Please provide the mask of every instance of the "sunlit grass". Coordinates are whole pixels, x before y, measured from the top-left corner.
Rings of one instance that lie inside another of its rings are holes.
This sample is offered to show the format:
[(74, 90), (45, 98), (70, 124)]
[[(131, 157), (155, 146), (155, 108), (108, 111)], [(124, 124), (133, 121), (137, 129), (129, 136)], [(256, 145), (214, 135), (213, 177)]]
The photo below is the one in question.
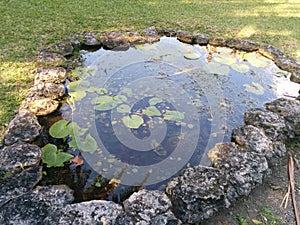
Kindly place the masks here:
[(268, 0), (232, 1), (222, 0), (218, 1), (210, 0), (205, 1), (193, 0), (153, 0), (149, 1), (137, 0), (116, 0), (112, 1), (96, 0), (68, 0), (64, 1), (58, 0), (30, 0), (26, 1), (16, 0), (0, 1), (0, 54), (0, 79), (8, 81), (1, 83), (0, 98), (0, 127), (7, 123), (16, 110), (17, 106), (24, 97), (30, 80), (28, 74), (33, 65), (27, 66), (25, 62), (30, 62), (40, 49), (48, 45), (77, 32), (88, 31), (111, 30), (136, 31), (151, 26), (162, 28), (168, 27), (196, 32), (206, 33), (213, 37), (244, 37), (257, 41), (274, 45), (280, 48), (286, 53), (300, 59), (300, 28), (299, 24), (300, 10), (300, 0)]

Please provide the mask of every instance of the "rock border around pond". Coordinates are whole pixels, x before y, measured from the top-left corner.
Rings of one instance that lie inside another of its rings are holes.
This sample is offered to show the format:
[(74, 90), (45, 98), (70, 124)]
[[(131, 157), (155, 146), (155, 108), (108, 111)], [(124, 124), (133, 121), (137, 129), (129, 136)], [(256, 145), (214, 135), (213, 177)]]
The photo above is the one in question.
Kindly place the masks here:
[(300, 136), (300, 101), (281, 98), (266, 104), (266, 109), (253, 109), (245, 112), (245, 125), (235, 128), (232, 133), (232, 143), (218, 143), (208, 153), (213, 165), (212, 167), (196, 166), (185, 169), (180, 175), (169, 182), (166, 188), (166, 193), (158, 191), (141, 190), (133, 194), (120, 205), (112, 202), (97, 200), (72, 204), (73, 199), (72, 190), (65, 185), (55, 185), (43, 187), (35, 187), (42, 177), (41, 164), (42, 153), (40, 147), (35, 144), (42, 128), (38, 121), (38, 117), (48, 115), (55, 112), (58, 108), (65, 94), (64, 84), (68, 76), (68, 71), (73, 67), (79, 65), (75, 54), (81, 49), (97, 49), (101, 48), (119, 51), (123, 51), (134, 45), (159, 41), (161, 36), (175, 37), (182, 42), (190, 44), (208, 45), (227, 47), (245, 51), (255, 51), (274, 61), (278, 67), (291, 73), (291, 81), (300, 83), (300, 61), (286, 55), (276, 47), (238, 38), (229, 40), (222, 38), (211, 38), (201, 33), (193, 34), (187, 31), (179, 31), (171, 29), (157, 30), (154, 26), (139, 32), (85, 32), (75, 35), (60, 43), (47, 47), (40, 52), (37, 60), (40, 66), (35, 75), (34, 85), (26, 98), (22, 103), (18, 113), (8, 126), (3, 142), (0, 146), (0, 224), (147, 224), (197, 224), (209, 217), (222, 208), (227, 208), (233, 205), (239, 197), (248, 195), (259, 184), (263, 182), (264, 177), (271, 173), (270, 166), (287, 152), (284, 143), (288, 139)]

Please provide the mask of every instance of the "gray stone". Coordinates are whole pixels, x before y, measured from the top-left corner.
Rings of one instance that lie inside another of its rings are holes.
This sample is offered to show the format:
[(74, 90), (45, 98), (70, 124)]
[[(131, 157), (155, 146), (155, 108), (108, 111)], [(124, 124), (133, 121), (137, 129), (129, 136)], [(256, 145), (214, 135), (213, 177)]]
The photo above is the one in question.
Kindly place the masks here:
[(272, 142), (265, 134), (263, 130), (263, 129), (255, 127), (251, 125), (247, 125), (245, 126), (241, 126), (233, 129), (232, 134), (232, 140), (236, 143), (242, 148), (248, 151), (252, 151), (259, 154), (263, 156), (268, 154), (268, 155), (273, 153), (273, 147)]
[(291, 81), (296, 83), (300, 83), (300, 70), (296, 71), (295, 71), (291, 73), (290, 81), (291, 79)]
[(255, 51), (259, 49), (260, 45), (258, 42), (256, 42), (249, 40), (237, 38), (236, 38), (227, 42), (227, 47), (233, 48), (238, 50), (247, 51)]
[(171, 28), (163, 28), (165, 29), (161, 29), (159, 32), (160, 35), (163, 36), (172, 37), (176, 37), (177, 33), (177, 31)]
[(221, 208), (228, 207), (234, 202), (237, 196), (235, 191), (228, 183), (224, 174), (220, 170), (213, 168), (208, 168), (200, 166), (186, 168), (179, 176), (173, 179), (167, 184), (166, 191), (171, 200), (174, 214), (185, 224), (197, 224), (213, 215), (213, 213), (217, 211)]
[(40, 133), (41, 127), (35, 115), (31, 113), (25, 112), (26, 113), (21, 113), (17, 114), (14, 118), (9, 124), (8, 129), (4, 137), (4, 141), (5, 145), (10, 145), (19, 141), (27, 142), (31, 142), (35, 140), (39, 135)]
[(274, 59), (275, 64), (280, 68), (283, 70), (290, 72), (300, 71), (300, 63), (299, 61), (285, 55), (284, 56), (278, 57)]
[(129, 48), (130, 46), (127, 37), (121, 32), (108, 32), (110, 33), (105, 32), (100, 35), (100, 40), (103, 46), (103, 48), (113, 50), (125, 50)]
[(194, 35), (193, 36), (193, 43), (196, 44), (203, 45), (207, 45), (209, 41), (209, 36), (205, 34), (196, 34)]
[[(40, 187), (31, 192), (25, 194), (13, 199), (0, 208), (0, 224), (18, 224), (35, 225), (44, 224), (44, 220), (52, 214), (65, 207), (74, 200), (71, 189), (64, 185), (53, 185), (55, 186)], [(56, 224), (54, 223), (45, 223), (48, 224)]]
[(51, 53), (57, 53), (64, 56), (69, 56), (73, 54), (73, 47), (71, 43), (69, 42), (61, 42), (63, 43), (54, 44), (48, 47), (41, 51), (43, 51)]
[(140, 44), (142, 44), (146, 42), (146, 38), (143, 36), (141, 36), (139, 32), (128, 32), (127, 35), (128, 42), (133, 45)]
[(62, 55), (57, 53), (45, 52), (40, 52), (40, 53), (37, 60), (40, 63), (44, 64), (48, 66), (50, 65), (53, 66), (57, 66), (62, 65), (68, 60)]
[(223, 38), (212, 38), (209, 40), (209, 44), (214, 46), (225, 47), (227, 46), (227, 40)]
[[(32, 97), (29, 97), (24, 100), (21, 105), (19, 110), (20, 114), (22, 112), (30, 112), (38, 116), (44, 116), (49, 114), (53, 112), (58, 108), (59, 104), (59, 102), (50, 98), (46, 98), (36, 99), (36, 96)], [(29, 96), (31, 95), (30, 93)]]
[(21, 195), (31, 191), (37, 183), (41, 180), (42, 176), (42, 167), (33, 167), (26, 169), (21, 172), (17, 174), (13, 174), (7, 177), (1, 179), (0, 184), (0, 208), (9, 201)]
[(146, 42), (148, 43), (152, 43), (160, 40), (160, 36), (159, 36), (157, 31), (155, 27), (153, 26), (145, 29), (141, 32), (144, 37), (146, 38)]
[(244, 116), (244, 120), (247, 125), (252, 125), (259, 128), (263, 128), (265, 132), (266, 135), (273, 140), (282, 140), (282, 141), (288, 138), (288, 137), (292, 138), (293, 137), (293, 133), (290, 128), (287, 128), (287, 126), (283, 117), (273, 112), (267, 110), (257, 109), (250, 109), (245, 112)]
[(43, 98), (54, 99), (58, 99), (64, 95), (65, 93), (65, 88), (64, 84), (49, 83), (41, 82), (39, 83), (35, 83), (35, 84), (28, 95), (27, 98), (41, 99)]
[(267, 109), (279, 115), (283, 116), (288, 126), (290, 126), (291, 127), (287, 129), (291, 129), (298, 137), (300, 134), (300, 102), (299, 100), (295, 100), (283, 98), (279, 98), (269, 103), (266, 103), (265, 105)]
[(275, 60), (276, 58), (283, 57), (284, 55), (284, 53), (279, 49), (271, 45), (263, 45), (259, 47), (258, 53), (259, 53), (268, 58), (272, 60)]
[(10, 146), (3, 147), (0, 151), (0, 176), (4, 176), (5, 175), (14, 173), (28, 167), (32, 167), (38, 165), (42, 157), (42, 152), (40, 148), (38, 146), (26, 143), (19, 142), (14, 144)]
[(177, 32), (177, 39), (182, 42), (190, 44), (194, 43), (193, 42), (193, 36), (190, 32), (186, 31), (181, 31), (181, 30)]
[(47, 224), (76, 225), (88, 225), (95, 224), (112, 225), (116, 224), (116, 219), (123, 211), (121, 206), (115, 203), (107, 201), (97, 200), (92, 201), (84, 202), (73, 204), (68, 205), (61, 209), (49, 215), (43, 222)]
[(123, 205), (125, 213), (117, 219), (117, 224), (126, 224), (130, 225), (143, 224), (147, 225), (154, 224), (181, 224), (181, 221), (178, 220), (171, 211), (171, 206), (172, 208), (171, 202), (167, 196), (163, 192), (157, 191), (151, 191), (143, 189), (138, 192), (131, 195), (128, 199), (124, 201)]
[(96, 38), (96, 34), (88, 32), (89, 33), (84, 33), (83, 35), (82, 44), (83, 46), (92, 47), (99, 47), (101, 46), (101, 42)]
[(54, 68), (50, 68), (40, 69), (36, 72), (35, 77), (35, 84), (42, 82), (53, 83), (57, 83), (57, 84), (65, 82), (67, 75), (67, 73), (65, 69), (61, 67), (56, 67)]

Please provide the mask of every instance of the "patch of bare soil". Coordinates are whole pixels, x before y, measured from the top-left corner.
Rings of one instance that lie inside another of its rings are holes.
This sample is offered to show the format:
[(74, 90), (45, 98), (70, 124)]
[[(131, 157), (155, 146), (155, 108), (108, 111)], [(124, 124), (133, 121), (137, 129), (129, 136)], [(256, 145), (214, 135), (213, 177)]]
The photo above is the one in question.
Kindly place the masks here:
[(294, 160), (295, 188), (297, 205), (299, 210), (300, 204), (300, 140), (292, 140), (285, 144), (288, 150), (286, 156), (277, 160), (270, 165), (272, 172), (269, 176), (265, 178), (264, 182), (252, 191), (249, 196), (239, 199), (235, 205), (229, 209), (225, 209), (215, 214), (212, 218), (201, 223), (203, 225), (250, 225), (254, 224), (271, 225), (295, 225), (296, 221), (291, 196), (290, 194), (287, 208), (281, 207), (281, 203), (288, 189), (289, 182), (288, 167), (288, 157), (289, 155), (293, 156)]

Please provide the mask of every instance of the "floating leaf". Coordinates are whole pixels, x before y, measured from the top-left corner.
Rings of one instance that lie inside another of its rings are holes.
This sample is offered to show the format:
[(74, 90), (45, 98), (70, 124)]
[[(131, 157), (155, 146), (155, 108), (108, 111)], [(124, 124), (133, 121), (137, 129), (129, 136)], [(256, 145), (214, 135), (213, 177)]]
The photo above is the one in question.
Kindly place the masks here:
[(149, 100), (149, 105), (152, 106), (153, 106), (159, 103), (163, 102), (163, 100), (162, 99), (157, 97), (154, 97)]
[(122, 118), (122, 121), (126, 127), (136, 129), (140, 127), (144, 122), (143, 118), (140, 116), (136, 115), (132, 115), (130, 116), (126, 116)]
[(77, 143), (78, 149), (84, 152), (87, 152), (93, 154), (98, 148), (98, 146), (96, 140), (90, 135), (92, 134), (88, 134), (84, 140), (81, 139), (77, 137), (76, 139)]
[(246, 91), (259, 95), (263, 95), (264, 93), (264, 89), (260, 84), (253, 82), (250, 84), (244, 84), (243, 86), (245, 87)]
[(215, 58), (214, 56), (214, 61), (222, 64), (231, 65), (236, 63), (236, 58), (228, 57), (230, 56), (222, 57), (216, 56)]
[(105, 88), (97, 88), (96, 93), (103, 95), (103, 94), (107, 94), (108, 92), (109, 91)]
[(97, 110), (103, 111), (110, 110), (116, 107), (123, 102), (124, 99), (126, 98), (126, 100), (127, 100), (126, 96), (122, 97), (124, 96), (118, 95), (120, 96), (116, 96), (102, 95), (104, 96), (99, 96), (95, 98), (90, 102), (93, 104), (97, 104), (94, 108)]
[(152, 106), (147, 107), (147, 108), (142, 110), (143, 114), (144, 114), (150, 117), (155, 116), (161, 116), (161, 112), (154, 106), (150, 105)]
[(70, 121), (64, 120), (60, 120), (56, 122), (50, 127), (49, 132), (50, 135), (55, 138), (64, 138), (68, 136), (69, 134), (69, 130), (67, 126), (69, 122)]
[(55, 145), (51, 144), (47, 144), (42, 148), (43, 154), (43, 161), (46, 165), (47, 163), (47, 167), (63, 167), (65, 162), (71, 161), (69, 160), (74, 157), (72, 154), (64, 152), (59, 151)]
[(196, 52), (188, 52), (184, 54), (184, 58), (192, 60), (194, 60), (198, 59), (202, 56)]
[(120, 113), (129, 113), (131, 111), (131, 107), (130, 106), (125, 104), (122, 104), (117, 107), (117, 112)]
[(246, 54), (244, 58), (253, 66), (256, 67), (264, 68), (268, 66), (270, 62), (270, 60), (262, 56), (260, 56), (255, 53), (250, 53)]
[(206, 64), (203, 69), (208, 73), (213, 74), (224, 75), (228, 75), (230, 71), (230, 70), (229, 66), (220, 64), (220, 63), (215, 62), (211, 62), (207, 64)]
[(67, 86), (68, 89), (71, 90), (83, 90), (87, 89), (87, 87), (91, 84), (87, 81), (83, 80), (77, 80), (79, 81), (74, 81), (69, 83)]
[(71, 101), (79, 101), (83, 99), (86, 95), (86, 91), (82, 90), (78, 90), (74, 92), (69, 92), (68, 94), (70, 97)]
[(70, 123), (69, 123), (67, 127), (69, 130), (69, 134), (74, 136), (76, 134), (77, 136), (84, 135), (84, 134), (88, 129), (81, 128), (76, 122), (72, 122)]
[(166, 110), (166, 111), (164, 115), (164, 119), (166, 120), (177, 121), (182, 121), (180, 120), (184, 119), (184, 113), (177, 111), (170, 110)]
[(240, 73), (247, 73), (250, 69), (248, 65), (244, 64), (233, 64), (232, 63), (231, 68)]

